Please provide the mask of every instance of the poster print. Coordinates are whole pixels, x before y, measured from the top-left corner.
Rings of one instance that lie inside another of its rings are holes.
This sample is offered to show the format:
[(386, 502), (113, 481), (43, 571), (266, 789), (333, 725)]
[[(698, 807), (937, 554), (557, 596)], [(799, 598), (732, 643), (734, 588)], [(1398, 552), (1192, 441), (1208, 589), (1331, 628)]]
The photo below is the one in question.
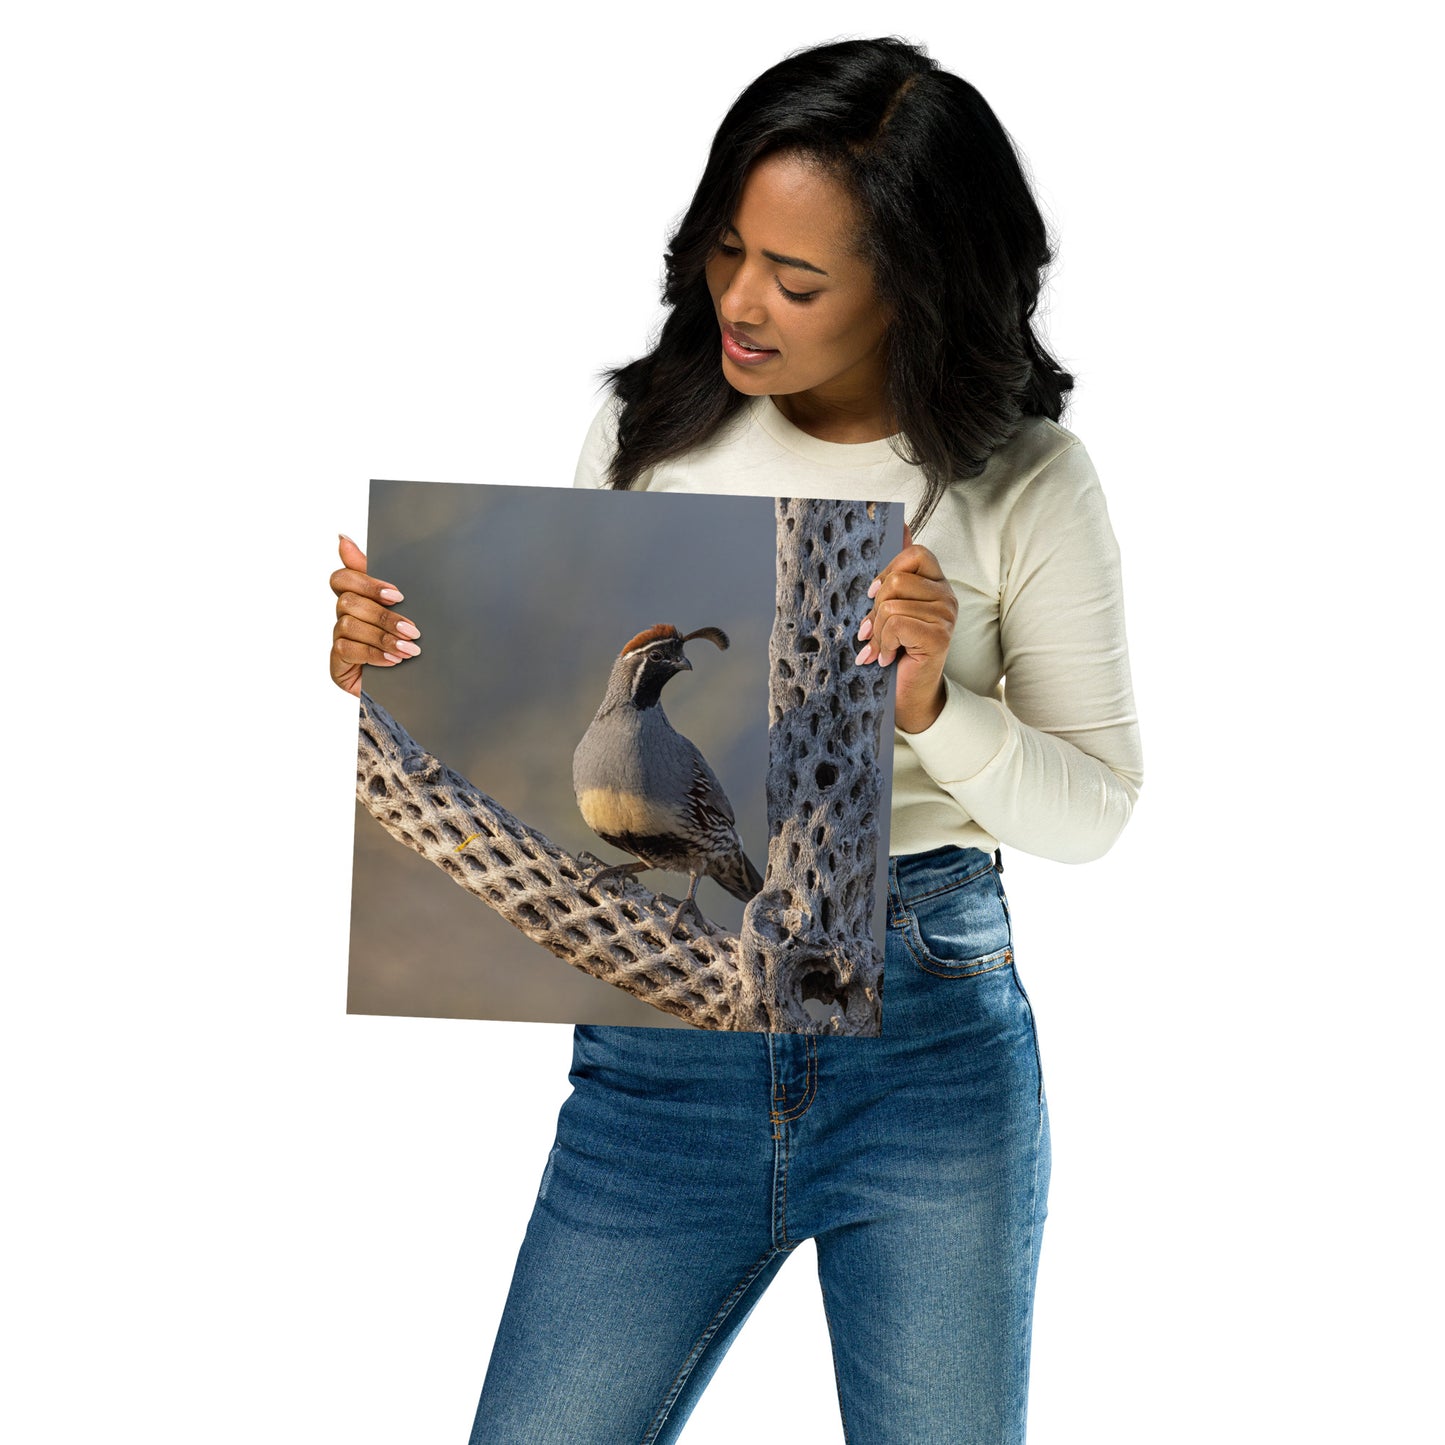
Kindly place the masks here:
[(395, 668), (367, 670), (361, 704), (348, 1011), (358, 1013), (877, 1035), (881, 1027), (884, 893), (891, 770), (891, 674), (852, 664), (871, 577), (901, 545), (902, 509), (887, 504), (407, 482), (372, 482), (368, 567), (406, 593), (400, 609), (422, 629), (421, 655)]

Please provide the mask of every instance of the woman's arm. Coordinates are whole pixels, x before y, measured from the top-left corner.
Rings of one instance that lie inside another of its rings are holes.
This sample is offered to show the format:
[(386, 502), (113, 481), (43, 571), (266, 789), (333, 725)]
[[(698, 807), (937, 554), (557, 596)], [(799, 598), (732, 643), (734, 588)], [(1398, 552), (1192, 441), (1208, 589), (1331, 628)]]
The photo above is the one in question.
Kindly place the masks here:
[[(1000, 635), (1005, 672), (1004, 701), (976, 694), (944, 675), (944, 709), (930, 726), (916, 733), (895, 732), (895, 741), (912, 748), (924, 770), (986, 830), (1004, 844), (1059, 861), (1085, 863), (1103, 855), (1124, 828), (1142, 782), (1142, 761), (1128, 665), (1118, 550), (1097, 476), (1083, 446), (1075, 441), (1047, 463), (1020, 489), (1001, 532)], [(601, 488), (615, 448), (616, 402), (610, 397), (594, 418), (581, 450), (573, 485)]]
[(1065, 862), (1088, 862), (1106, 853), (1127, 822), (1142, 782), (1142, 757), (1129, 669), (1118, 549), (1096, 474), (1083, 446), (1075, 441), (1023, 487), (1002, 527), (1000, 637), (1004, 666), (1003, 701), (975, 694), (945, 676), (946, 702), (937, 721), (920, 733), (896, 735), (913, 749), (925, 771), (995, 838), (1025, 851)]

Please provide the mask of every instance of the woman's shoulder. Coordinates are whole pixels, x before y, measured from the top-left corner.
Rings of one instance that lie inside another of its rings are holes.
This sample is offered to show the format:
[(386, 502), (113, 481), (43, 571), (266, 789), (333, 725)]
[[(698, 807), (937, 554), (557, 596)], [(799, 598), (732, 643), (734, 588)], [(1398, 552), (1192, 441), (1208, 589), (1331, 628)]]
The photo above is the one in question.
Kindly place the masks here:
[(1044, 476), (1054, 476), (1083, 467), (1092, 468), (1083, 443), (1078, 436), (1057, 422), (1042, 416), (1030, 416), (1023, 419), (1014, 435), (993, 453), (985, 469), (985, 476), (991, 475), (1004, 485), (1022, 488)]
[(1021, 508), (1028, 512), (1072, 509), (1084, 493), (1100, 491), (1099, 479), (1084, 444), (1073, 432), (1047, 417), (1033, 416), (1024, 418), (1015, 434), (993, 453), (979, 478), (968, 486), (983, 507), (1003, 519)]
[(1002, 503), (996, 515), (1003, 557), (1077, 555), (1093, 566), (1103, 558), (1117, 567), (1118, 551), (1103, 490), (1093, 463), (1082, 441), (1072, 431), (1044, 417), (1029, 418), (1003, 451), (999, 482)]
[(609, 391), (594, 416), (583, 442), (574, 476), (573, 485), (578, 488), (604, 488), (607, 484), (607, 474), (617, 447), (617, 429), (621, 403), (615, 392)]
[(929, 523), (939, 547), (954, 548), (965, 538), (980, 558), (1000, 558), (1017, 549), (1027, 537), (1057, 536), (1103, 507), (1103, 495), (1092, 463), (1082, 441), (1071, 431), (1046, 417), (1025, 417), (1011, 438), (994, 450), (980, 475), (949, 487), (937, 509), (935, 523)]

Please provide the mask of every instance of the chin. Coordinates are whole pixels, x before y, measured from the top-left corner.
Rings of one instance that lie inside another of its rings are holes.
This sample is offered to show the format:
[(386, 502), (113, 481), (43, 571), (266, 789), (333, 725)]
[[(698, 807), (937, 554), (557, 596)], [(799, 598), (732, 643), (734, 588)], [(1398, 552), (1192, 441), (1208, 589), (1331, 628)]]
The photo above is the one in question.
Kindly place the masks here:
[(771, 395), (775, 388), (763, 378), (742, 368), (736, 367), (725, 363), (722, 368), (725, 380), (736, 390), (743, 394), (750, 396)]

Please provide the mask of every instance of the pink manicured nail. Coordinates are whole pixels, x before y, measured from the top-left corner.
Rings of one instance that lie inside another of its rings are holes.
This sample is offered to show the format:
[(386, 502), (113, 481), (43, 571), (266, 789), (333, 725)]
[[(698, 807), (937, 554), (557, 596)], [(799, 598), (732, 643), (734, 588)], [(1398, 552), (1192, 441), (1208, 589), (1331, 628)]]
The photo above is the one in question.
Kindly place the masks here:
[(859, 652), (855, 658), (855, 665), (862, 665), (868, 660), (873, 650), (871, 644), (866, 646)]
[(403, 594), (398, 590), (388, 585), (382, 588), (379, 595), (383, 601), (390, 603), (397, 602), (403, 600)]
[(864, 641), (871, 635), (872, 629), (872, 622), (871, 618), (865, 618), (860, 627), (857, 633), (857, 640)]
[(395, 625), (397, 631), (401, 636), (412, 639), (418, 639), (421, 635), (419, 629), (409, 622), (404, 620), (398, 620)]
[(869, 588), (867, 594), (870, 599), (876, 596), (881, 587), (881, 579), (875, 578)]
[(415, 643), (403, 640), (398, 642), (396, 646), (397, 651), (409, 656), (415, 656), (420, 654), (421, 650)]
[(395, 663), (399, 663), (405, 659), (403, 657), (389, 652), (384, 652), (384, 656), (388, 662)]

